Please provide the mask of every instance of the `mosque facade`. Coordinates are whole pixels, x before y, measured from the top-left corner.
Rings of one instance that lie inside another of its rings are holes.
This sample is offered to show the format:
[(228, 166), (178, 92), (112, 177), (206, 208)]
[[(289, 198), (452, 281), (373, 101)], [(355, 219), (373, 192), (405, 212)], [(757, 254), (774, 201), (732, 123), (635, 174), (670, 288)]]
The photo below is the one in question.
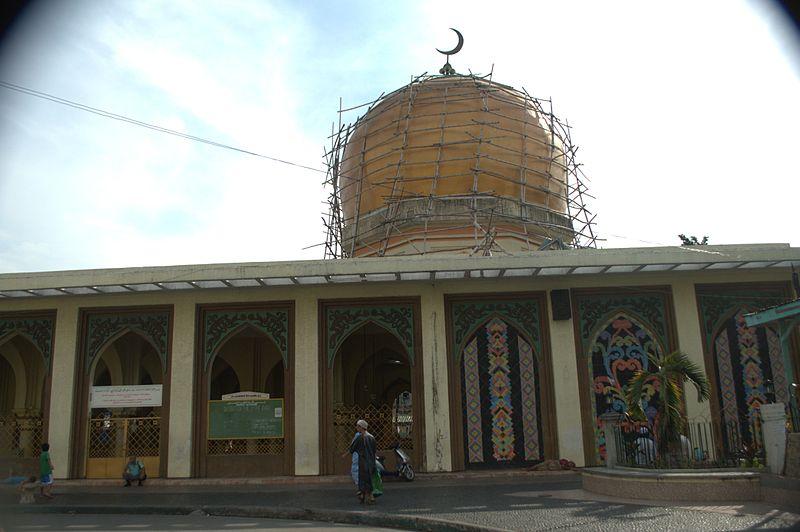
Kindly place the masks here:
[(350, 463), (340, 457), (352, 437), (356, 419), (366, 419), (384, 452), (397, 443), (410, 452), (415, 469), (425, 472), (528, 467), (549, 459), (567, 458), (582, 466), (603, 463), (606, 441), (601, 415), (625, 410), (624, 385), (654, 355), (681, 350), (704, 369), (713, 387), (710, 402), (685, 394), (686, 417), (711, 423), (719, 433), (737, 423), (746, 440), (747, 423), (767, 401), (789, 402), (798, 389), (800, 360), (796, 331), (791, 339), (770, 325), (747, 327), (743, 315), (792, 300), (791, 267), (800, 265), (800, 249), (780, 244), (604, 249), (577, 246), (588, 230), (576, 215), (575, 155), (550, 113), (525, 93), (476, 76), (445, 75), (421, 78), (377, 101), (345, 134), (332, 166), (337, 220), (330, 227), (334, 260), (113, 269), (0, 275), (0, 467), (19, 474), (34, 466), (39, 443), (49, 441), (57, 478), (119, 478), (128, 455), (140, 456), (152, 476), (176, 478), (344, 474)]

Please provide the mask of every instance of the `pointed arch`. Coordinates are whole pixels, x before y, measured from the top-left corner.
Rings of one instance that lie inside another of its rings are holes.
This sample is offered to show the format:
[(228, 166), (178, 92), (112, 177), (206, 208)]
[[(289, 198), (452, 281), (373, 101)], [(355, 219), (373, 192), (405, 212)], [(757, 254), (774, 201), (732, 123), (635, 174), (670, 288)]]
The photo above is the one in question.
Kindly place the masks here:
[[(655, 341), (658, 352), (665, 353), (668, 347), (663, 344), (661, 339), (662, 335), (655, 332), (652, 325), (642, 316), (635, 311), (621, 307), (616, 307), (607, 312), (598, 320), (598, 324), (590, 333), (589, 337), (591, 340), (590, 346), (594, 346), (595, 343), (600, 334), (610, 326), (620, 316), (624, 317), (632, 321), (641, 329), (646, 331), (647, 335)], [(589, 356), (590, 352), (585, 354)]]
[(380, 321), (372, 318), (366, 318), (359, 321), (357, 326), (351, 328), (348, 334), (337, 341), (337, 347), (329, 361), (329, 365), (333, 367), (337, 355), (346, 341), (351, 337), (360, 331), (364, 330), (368, 325), (373, 325), (380, 329), (394, 338), (398, 341), (403, 349), (403, 351), (398, 354), (404, 357), (409, 364), (409, 365), (413, 365), (413, 357), (406, 351), (407, 347), (403, 343), (403, 339), (394, 331), (391, 328)]
[[(93, 358), (88, 360), (87, 374), (93, 380), (94, 371), (100, 359), (104, 357), (105, 353), (109, 352), (113, 353), (110, 366), (107, 360), (106, 365), (112, 377), (112, 382), (117, 382), (122, 383), (123, 377), (120, 355), (115, 346), (116, 342), (128, 334), (133, 334), (139, 337), (150, 346), (158, 353), (158, 347), (152, 340), (147, 333), (135, 327), (123, 327), (105, 341), (98, 349)], [(160, 369), (162, 373), (166, 373), (166, 369), (163, 366), (163, 360), (158, 360), (162, 365)]]
[(203, 368), (209, 368), (208, 364), (222, 346), (228, 339), (237, 334), (247, 325), (265, 334), (275, 344), (283, 359), (285, 368), (289, 366), (289, 307), (282, 306), (244, 307), (235, 306), (230, 308), (208, 309), (204, 310), (202, 317), (203, 323), (203, 336), (202, 341), (204, 358), (203, 363)]
[(150, 343), (161, 360), (162, 371), (165, 376), (169, 366), (168, 352), (170, 320), (171, 312), (164, 310), (154, 310), (150, 311), (96, 312), (88, 313), (86, 318), (85, 333), (84, 372), (88, 375), (96, 359), (106, 347), (128, 332), (137, 333)]
[(535, 347), (537, 343), (530, 332), (525, 330), (525, 326), (512, 317), (507, 313), (499, 311), (491, 311), (483, 317), (483, 321), (473, 324), (471, 329), (466, 330), (463, 337), (459, 343), (456, 343), (456, 348), (453, 353), (456, 364), (461, 363), (461, 357), (465, 348), (475, 335), (491, 321), (495, 319), (499, 319), (513, 326), (519, 335), (523, 337), (528, 344), (534, 347), (533, 353), (537, 360), (539, 356), (538, 351)]
[(24, 312), (9, 314), (0, 314), (0, 345), (11, 340), (14, 336), (19, 335), (29, 341), (43, 358), (45, 373), (49, 374), (52, 355), (55, 320), (55, 311), (46, 311), (42, 314), (37, 311), (32, 313)]
[(231, 340), (237, 337), (239, 334), (249, 330), (254, 332), (268, 341), (281, 355), (281, 359), (285, 368), (286, 362), (280, 347), (276, 341), (274, 336), (263, 329), (250, 322), (245, 322), (236, 326), (222, 335), (219, 339), (214, 342), (214, 346), (210, 353), (207, 352), (208, 358), (205, 363), (206, 365), (205, 371), (212, 371), (213, 363), (222, 348)]
[(9, 341), (0, 345), (0, 354), (9, 364), (14, 374), (15, 384), (14, 402), (13, 406), (14, 410), (26, 408), (27, 386), (28, 382), (26, 368), (22, 357), (16, 347)]
[(401, 304), (387, 305), (372, 305), (368, 304), (339, 306), (334, 304), (326, 308), (326, 341), (327, 355), (326, 360), (328, 367), (332, 367), (335, 356), (344, 341), (356, 330), (361, 328), (366, 322), (371, 321), (385, 329), (399, 340), (406, 350), (406, 354), (413, 367), (415, 359), (414, 346), (415, 340), (414, 314), (412, 304)]

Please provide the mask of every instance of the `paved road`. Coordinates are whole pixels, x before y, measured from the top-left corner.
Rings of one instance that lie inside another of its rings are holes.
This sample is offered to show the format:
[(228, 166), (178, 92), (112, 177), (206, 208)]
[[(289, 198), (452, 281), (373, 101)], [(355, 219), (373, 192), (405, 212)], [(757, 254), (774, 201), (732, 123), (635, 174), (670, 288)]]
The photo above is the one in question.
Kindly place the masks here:
[[(247, 486), (99, 487), (61, 488), (53, 505), (84, 508), (126, 505), (135, 511), (144, 507), (232, 507), (255, 509), (262, 507), (277, 509), (301, 508), (322, 511), (347, 511), (395, 515), (399, 514), (442, 519), (481, 526), (514, 530), (557, 530), (561, 529), (602, 530), (705, 530), (784, 529), (799, 528), (800, 516), (772, 509), (762, 504), (732, 505), (649, 505), (588, 494), (580, 489), (580, 477), (571, 475), (552, 477), (520, 477), (493, 479), (446, 480), (436, 479), (421, 480), (410, 483), (386, 482), (384, 495), (373, 508), (358, 505), (351, 484), (302, 484)], [(13, 494), (7, 491), (0, 493), (0, 502), (9, 512)]]
[(363, 532), (367, 530), (375, 530), (394, 532), (390, 529), (382, 529), (306, 521), (251, 518), (220, 517), (201, 515), (170, 516), (154, 515), (80, 515), (54, 514), (44, 515), (21, 514), (15, 515), (0, 516), (0, 531), (9, 532), (18, 532), (41, 531), (47, 532), (92, 530), (97, 531), (126, 531), (145, 530), (153, 532), (200, 531), (216, 531), (223, 530), (257, 532), (278, 531), (282, 532), (288, 529), (312, 529), (318, 532)]

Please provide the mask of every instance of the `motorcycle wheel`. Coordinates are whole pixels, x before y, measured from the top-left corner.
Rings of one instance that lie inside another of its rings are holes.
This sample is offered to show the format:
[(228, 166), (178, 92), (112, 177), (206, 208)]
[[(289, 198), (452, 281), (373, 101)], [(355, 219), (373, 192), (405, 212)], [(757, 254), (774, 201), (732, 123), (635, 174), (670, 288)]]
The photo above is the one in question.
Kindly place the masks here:
[(402, 477), (407, 481), (411, 481), (415, 479), (415, 474), (411, 466), (406, 466), (401, 472)]

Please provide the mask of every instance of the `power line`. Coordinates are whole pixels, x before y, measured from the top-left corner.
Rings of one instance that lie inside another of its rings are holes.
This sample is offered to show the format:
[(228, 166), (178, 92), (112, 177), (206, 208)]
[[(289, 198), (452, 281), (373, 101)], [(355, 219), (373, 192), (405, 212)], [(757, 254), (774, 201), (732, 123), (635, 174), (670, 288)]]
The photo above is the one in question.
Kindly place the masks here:
[(101, 109), (89, 106), (46, 93), (0, 80), (0, 86), (18, 92), (50, 101), (112, 119), (190, 140), (258, 157), (276, 162), (301, 168), (325, 174), (324, 170), (269, 156), (215, 141), (173, 130)]

